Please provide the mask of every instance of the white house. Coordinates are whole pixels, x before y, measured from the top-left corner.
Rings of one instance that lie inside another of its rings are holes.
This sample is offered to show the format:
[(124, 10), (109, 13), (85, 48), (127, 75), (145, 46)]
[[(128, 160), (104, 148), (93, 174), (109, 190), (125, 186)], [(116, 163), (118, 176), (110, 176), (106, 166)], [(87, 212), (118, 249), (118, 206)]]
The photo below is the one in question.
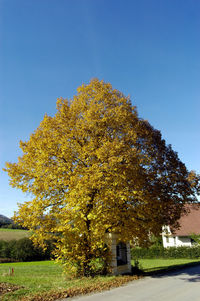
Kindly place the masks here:
[(166, 247), (170, 247), (187, 246), (191, 247), (194, 243), (193, 239), (191, 237), (192, 234), (200, 235), (200, 208), (199, 204), (188, 204), (187, 203), (186, 208), (188, 211), (188, 213), (182, 216), (179, 221), (180, 226), (179, 229), (172, 231), (169, 226), (164, 226), (163, 229), (162, 234), (163, 246)]

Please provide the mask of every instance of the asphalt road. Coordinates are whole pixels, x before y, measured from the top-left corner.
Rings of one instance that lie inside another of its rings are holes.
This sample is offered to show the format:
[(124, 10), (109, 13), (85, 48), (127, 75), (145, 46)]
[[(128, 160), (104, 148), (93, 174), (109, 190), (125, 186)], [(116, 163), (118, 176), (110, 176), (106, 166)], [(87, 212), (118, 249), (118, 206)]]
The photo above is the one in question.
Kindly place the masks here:
[(168, 273), (164, 275), (158, 275), (154, 276), (146, 277), (142, 279), (134, 281), (125, 286), (113, 289), (112, 290), (85, 296), (64, 299), (62, 300), (85, 301), (150, 301), (200, 301), (200, 265), (196, 266), (190, 267), (174, 272)]

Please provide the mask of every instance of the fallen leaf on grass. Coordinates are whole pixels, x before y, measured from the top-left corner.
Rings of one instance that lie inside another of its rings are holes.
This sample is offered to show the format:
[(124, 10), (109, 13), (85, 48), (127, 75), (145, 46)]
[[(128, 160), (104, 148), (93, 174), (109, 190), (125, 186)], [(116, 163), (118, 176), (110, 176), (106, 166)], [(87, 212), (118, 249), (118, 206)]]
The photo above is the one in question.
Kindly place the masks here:
[(17, 286), (12, 284), (6, 283), (2, 283), (4, 282), (0, 283), (0, 296), (6, 293), (15, 291), (23, 287), (20, 286)]
[(112, 288), (118, 287), (131, 281), (141, 278), (141, 276), (120, 276), (110, 281), (91, 284), (86, 285), (83, 287), (73, 287), (66, 290), (60, 291), (52, 291), (39, 294), (33, 296), (29, 296), (23, 297), (20, 301), (57, 301), (62, 298), (74, 297), (75, 296), (88, 294), (94, 292), (99, 292), (104, 290), (108, 290)]

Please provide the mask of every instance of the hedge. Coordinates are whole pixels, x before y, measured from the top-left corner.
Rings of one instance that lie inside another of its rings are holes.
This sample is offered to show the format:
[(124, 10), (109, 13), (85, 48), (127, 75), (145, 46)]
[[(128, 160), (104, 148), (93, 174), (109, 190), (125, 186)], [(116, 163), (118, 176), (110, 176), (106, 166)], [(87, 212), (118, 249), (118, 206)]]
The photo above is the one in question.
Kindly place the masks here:
[(52, 247), (51, 243), (49, 241), (46, 251), (39, 247), (35, 247), (32, 242), (29, 238), (21, 238), (23, 239), (7, 241), (0, 240), (0, 254), (1, 262), (5, 261), (3, 259), (14, 261), (35, 261), (46, 260), (50, 259), (51, 255)]
[(173, 247), (165, 248), (161, 246), (157, 247), (143, 248), (139, 248), (139, 247), (131, 249), (131, 257), (132, 259), (143, 258), (151, 259), (156, 258), (189, 258), (193, 259), (200, 258), (200, 246), (188, 247), (181, 247), (183, 246), (177, 247)]

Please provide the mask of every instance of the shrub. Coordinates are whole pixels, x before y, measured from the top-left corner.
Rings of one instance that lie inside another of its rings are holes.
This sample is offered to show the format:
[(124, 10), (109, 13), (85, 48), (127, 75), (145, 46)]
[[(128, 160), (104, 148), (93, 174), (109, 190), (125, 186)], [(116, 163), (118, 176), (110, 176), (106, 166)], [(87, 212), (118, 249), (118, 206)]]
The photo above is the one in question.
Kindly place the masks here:
[(2, 259), (4, 258), (9, 259), (15, 261), (27, 261), (46, 260), (51, 258), (52, 245), (49, 241), (47, 244), (47, 248), (45, 251), (41, 248), (39, 247), (35, 247), (32, 242), (29, 238), (23, 238), (19, 240), (4, 241), (0, 241), (0, 258)]
[(19, 261), (9, 258), (0, 258), (0, 263), (12, 263), (10, 262), (14, 263), (12, 262), (17, 262)]
[(134, 265), (132, 265), (131, 270), (131, 274), (134, 275), (138, 275), (143, 273), (142, 266), (139, 262), (139, 260), (138, 259), (134, 259)]
[(192, 258), (190, 259), (200, 258), (200, 246), (188, 247), (182, 247), (184, 246), (177, 247), (173, 247), (165, 248), (161, 246), (153, 246), (155, 247), (145, 248), (139, 248), (139, 247), (131, 249), (131, 257), (132, 259), (143, 258), (150, 258), (148, 259), (155, 258)]

